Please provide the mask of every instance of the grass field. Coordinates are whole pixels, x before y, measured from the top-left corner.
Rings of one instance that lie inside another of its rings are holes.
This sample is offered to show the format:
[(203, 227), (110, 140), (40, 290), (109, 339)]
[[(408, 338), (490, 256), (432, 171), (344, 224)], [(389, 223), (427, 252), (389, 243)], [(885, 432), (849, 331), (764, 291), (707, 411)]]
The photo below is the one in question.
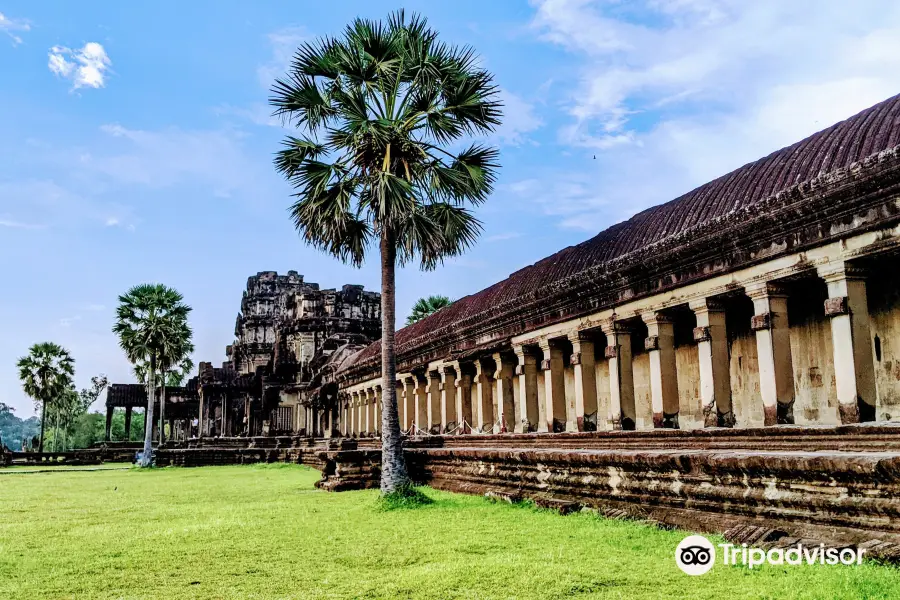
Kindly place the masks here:
[(7, 467), (0, 469), (0, 476), (13, 473), (17, 474), (26, 473), (34, 473), (52, 471), (81, 471), (122, 470), (132, 468), (132, 463), (107, 463), (96, 465), (65, 465), (48, 463), (37, 465), (18, 465)]
[(24, 474), (0, 476), (0, 599), (87, 598), (624, 598), (900, 598), (900, 569), (871, 564), (849, 567), (768, 567), (754, 570), (718, 565), (705, 576), (690, 577), (679, 572), (672, 557), (685, 532), (661, 531), (638, 523), (606, 520), (585, 513), (565, 517), (524, 506), (497, 505), (481, 498), (425, 490), (435, 503), (413, 510), (381, 511), (374, 491), (331, 493), (315, 491), (316, 472), (294, 465)]

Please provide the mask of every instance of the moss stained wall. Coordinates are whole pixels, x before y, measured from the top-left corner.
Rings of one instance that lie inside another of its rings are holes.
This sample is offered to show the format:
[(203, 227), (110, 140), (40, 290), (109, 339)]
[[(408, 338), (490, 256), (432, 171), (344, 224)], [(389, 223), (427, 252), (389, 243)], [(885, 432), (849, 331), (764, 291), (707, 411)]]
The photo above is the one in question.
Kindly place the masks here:
[(900, 279), (896, 275), (900, 266), (900, 258), (880, 258), (872, 264), (867, 282), (867, 291), (874, 359), (877, 396), (876, 407), (876, 420), (885, 420), (900, 421)]

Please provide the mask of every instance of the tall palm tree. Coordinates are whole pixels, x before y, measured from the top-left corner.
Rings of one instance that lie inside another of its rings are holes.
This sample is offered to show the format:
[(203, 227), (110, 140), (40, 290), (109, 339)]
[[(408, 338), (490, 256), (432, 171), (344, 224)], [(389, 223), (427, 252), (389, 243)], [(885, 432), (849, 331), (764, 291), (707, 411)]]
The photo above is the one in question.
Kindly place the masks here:
[(45, 431), (46, 416), (48, 405), (63, 394), (71, 385), (74, 377), (74, 360), (68, 351), (62, 347), (52, 342), (35, 343), (29, 350), (28, 355), (20, 358), (17, 363), (19, 377), (22, 382), (24, 392), (37, 403), (41, 403), (41, 424), (39, 448), (39, 452), (43, 452)]
[(411, 313), (407, 318), (406, 325), (410, 325), (452, 304), (452, 302), (449, 297), (440, 295), (434, 295), (418, 299), (414, 305)]
[(418, 258), (423, 269), (433, 269), (447, 257), (459, 255), (475, 242), (482, 226), (466, 205), (483, 203), (491, 193), (497, 170), (498, 150), (472, 142), (460, 149), (462, 139), (489, 133), (500, 123), (501, 107), (492, 75), (480, 67), (474, 49), (443, 44), (424, 18), (397, 11), (384, 22), (356, 19), (339, 38), (322, 38), (300, 46), (285, 77), (274, 81), (270, 103), (278, 116), (297, 127), (299, 135), (286, 137), (274, 164), (296, 190), (291, 216), (306, 243), (360, 267), (369, 248), (377, 244), (380, 254), (382, 282), (382, 451), (382, 494), (407, 490), (409, 480), (403, 459), (395, 387), (395, 267)]
[(151, 465), (153, 416), (157, 370), (165, 365), (166, 357), (174, 356), (184, 337), (188, 315), (192, 309), (183, 302), (183, 297), (178, 291), (161, 284), (143, 284), (134, 287), (119, 297), (116, 322), (112, 331), (119, 337), (120, 345), (133, 365), (144, 364), (147, 369), (147, 393), (148, 403), (145, 415), (145, 435), (141, 466), (145, 467)]

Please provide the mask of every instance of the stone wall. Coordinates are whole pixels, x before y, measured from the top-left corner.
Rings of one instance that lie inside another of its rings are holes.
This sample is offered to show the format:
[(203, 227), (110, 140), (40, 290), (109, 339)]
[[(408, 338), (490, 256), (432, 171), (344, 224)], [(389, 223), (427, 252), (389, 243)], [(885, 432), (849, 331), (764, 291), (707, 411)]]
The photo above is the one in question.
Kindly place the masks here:
[[(568, 503), (700, 531), (720, 532), (748, 525), (781, 532), (785, 535), (846, 545), (874, 539), (900, 544), (900, 424), (864, 424), (832, 427), (789, 426), (724, 429), (621, 431), (579, 433), (431, 436), (406, 439), (406, 456), (410, 474), (418, 483), (455, 492), (534, 500), (545, 505)], [(158, 453), (158, 464), (189, 466), (275, 462), (307, 464), (323, 472), (318, 487), (333, 491), (378, 487), (380, 474), (380, 451), (376, 439), (313, 439), (294, 437), (267, 438), (226, 438), (171, 445)]]
[(518, 498), (538, 498), (569, 501), (596, 508), (625, 510), (629, 515), (702, 531), (722, 531), (743, 522), (785, 530), (795, 536), (851, 543), (874, 538), (900, 543), (900, 452), (889, 456), (866, 452), (820, 453), (727, 450), (706, 451), (670, 449), (618, 450), (503, 449), (481, 448), (408, 449), (407, 454), (410, 472), (420, 482), (442, 490), (483, 495), (489, 493)]

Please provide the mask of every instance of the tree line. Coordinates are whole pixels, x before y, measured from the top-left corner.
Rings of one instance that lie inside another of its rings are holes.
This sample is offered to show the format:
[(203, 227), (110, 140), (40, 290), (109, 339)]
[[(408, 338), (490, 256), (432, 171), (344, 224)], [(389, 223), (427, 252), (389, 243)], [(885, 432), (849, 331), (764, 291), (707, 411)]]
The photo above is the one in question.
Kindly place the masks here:
[[(87, 412), (91, 405), (98, 400), (109, 384), (105, 375), (92, 377), (90, 387), (77, 391), (75, 385), (75, 360), (67, 349), (53, 342), (42, 342), (33, 345), (25, 355), (18, 360), (17, 365), (24, 392), (34, 400), (40, 419), (21, 422), (7, 405), (0, 405), (0, 424), (4, 424), (0, 437), (8, 447), (18, 449), (26, 446), (39, 452), (47, 450), (56, 452), (88, 446), (105, 438), (105, 414)], [(142, 284), (132, 288), (120, 296), (113, 331), (132, 366), (135, 377), (147, 387), (147, 398), (160, 399), (159, 429), (161, 443), (165, 436), (165, 387), (181, 385), (194, 367), (190, 355), (194, 351), (192, 332), (187, 320), (191, 308), (184, 303), (182, 294), (162, 284)], [(154, 402), (148, 402), (145, 414), (136, 414), (131, 427), (143, 428), (144, 448), (141, 465), (148, 466), (152, 459), (152, 439), (154, 416)], [(131, 433), (124, 430), (124, 416), (114, 415), (111, 431), (114, 437), (129, 439)]]

